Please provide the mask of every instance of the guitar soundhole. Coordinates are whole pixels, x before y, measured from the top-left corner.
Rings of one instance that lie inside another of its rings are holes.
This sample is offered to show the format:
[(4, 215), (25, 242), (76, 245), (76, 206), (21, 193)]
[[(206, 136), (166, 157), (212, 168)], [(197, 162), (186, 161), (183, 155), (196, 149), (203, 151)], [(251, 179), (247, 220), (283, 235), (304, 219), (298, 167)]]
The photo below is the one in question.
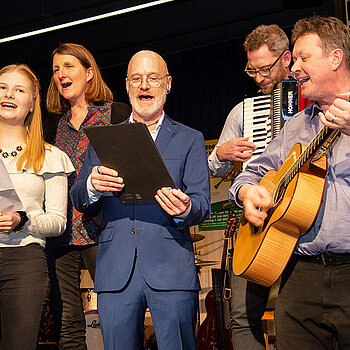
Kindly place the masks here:
[(254, 234), (260, 234), (265, 231), (266, 227), (269, 222), (271, 217), (277, 206), (275, 206), (271, 208), (267, 211), (267, 216), (262, 224), (259, 226), (258, 227), (251, 224), (249, 225), (252, 227), (251, 232)]
[(285, 193), (286, 189), (286, 187), (284, 183), (280, 183), (275, 192), (274, 199), (275, 206), (281, 199), (282, 199)]

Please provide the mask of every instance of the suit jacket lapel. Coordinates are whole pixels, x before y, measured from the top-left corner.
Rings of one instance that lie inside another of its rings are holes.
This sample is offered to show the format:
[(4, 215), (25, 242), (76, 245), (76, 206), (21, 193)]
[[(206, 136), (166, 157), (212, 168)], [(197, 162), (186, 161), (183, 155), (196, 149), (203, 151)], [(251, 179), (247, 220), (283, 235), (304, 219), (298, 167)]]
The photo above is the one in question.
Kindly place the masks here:
[(160, 153), (161, 154), (162, 154), (166, 146), (174, 133), (176, 129), (176, 124), (166, 115), (165, 114), (163, 122), (156, 139), (155, 143)]

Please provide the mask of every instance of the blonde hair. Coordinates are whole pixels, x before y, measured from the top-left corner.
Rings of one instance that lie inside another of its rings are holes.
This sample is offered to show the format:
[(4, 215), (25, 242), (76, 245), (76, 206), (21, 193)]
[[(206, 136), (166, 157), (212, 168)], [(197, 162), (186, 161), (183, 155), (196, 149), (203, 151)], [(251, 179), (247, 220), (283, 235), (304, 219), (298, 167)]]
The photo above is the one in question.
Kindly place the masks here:
[[(85, 96), (87, 102), (100, 103), (113, 100), (113, 94), (104, 81), (101, 75), (101, 73), (93, 56), (86, 48), (81, 45), (72, 43), (62, 43), (52, 52), (51, 59), (51, 65), (55, 54), (71, 55), (78, 59), (81, 65), (86, 69), (92, 68), (93, 76), (89, 81)], [(46, 101), (48, 111), (52, 113), (59, 114), (67, 111), (70, 107), (69, 101), (64, 98), (59, 92), (52, 76), (48, 90)]]
[(262, 45), (267, 45), (270, 52), (276, 55), (279, 55), (283, 52), (289, 50), (289, 40), (287, 36), (283, 30), (277, 25), (273, 24), (274, 25), (261, 25), (254, 29), (246, 38), (244, 44), (245, 51), (248, 52), (259, 49)]
[(17, 170), (20, 171), (22, 167), (33, 168), (34, 172), (38, 172), (43, 166), (45, 155), (45, 147), (42, 128), (42, 123), (40, 101), (40, 87), (39, 80), (28, 66), (24, 64), (14, 64), (3, 67), (0, 71), (0, 76), (6, 73), (17, 72), (27, 78), (31, 85), (33, 100), (33, 111), (28, 113), (24, 122), (24, 139), (26, 146), (24, 150), (18, 158), (16, 164)]

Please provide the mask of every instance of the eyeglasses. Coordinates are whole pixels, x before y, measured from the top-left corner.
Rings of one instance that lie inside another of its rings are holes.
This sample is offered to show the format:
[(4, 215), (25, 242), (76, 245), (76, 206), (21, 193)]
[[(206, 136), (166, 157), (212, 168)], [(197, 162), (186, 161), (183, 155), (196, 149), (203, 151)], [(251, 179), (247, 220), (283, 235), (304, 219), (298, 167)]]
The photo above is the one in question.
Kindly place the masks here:
[(256, 69), (251, 69), (247, 68), (248, 66), (248, 62), (244, 71), (246, 72), (249, 77), (255, 78), (258, 72), (261, 76), (265, 77), (269, 76), (271, 73), (271, 69), (275, 66), (278, 61), (282, 56), (285, 52), (285, 51), (280, 54), (280, 55), (269, 68), (263, 68), (255, 70)]
[(160, 87), (160, 84), (161, 80), (169, 76), (169, 74), (164, 75), (166, 76), (160, 77), (149, 76), (145, 77), (139, 77), (127, 78), (127, 79), (130, 83), (132, 87), (139, 87), (142, 83), (144, 78), (145, 78), (148, 84), (152, 87)]

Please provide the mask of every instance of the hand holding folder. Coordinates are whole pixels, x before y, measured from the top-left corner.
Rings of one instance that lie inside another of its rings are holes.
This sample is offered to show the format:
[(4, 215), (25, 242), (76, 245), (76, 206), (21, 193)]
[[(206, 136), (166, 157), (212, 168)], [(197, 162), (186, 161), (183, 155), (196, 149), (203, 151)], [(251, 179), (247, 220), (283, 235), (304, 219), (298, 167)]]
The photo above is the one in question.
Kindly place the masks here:
[(145, 124), (141, 123), (134, 123), (130, 124), (123, 124), (91, 127), (84, 130), (89, 139), (91, 144), (100, 160), (102, 165), (117, 171), (119, 176), (124, 180), (125, 186), (121, 192), (120, 198), (123, 202), (127, 202), (149, 200), (153, 200), (158, 190), (164, 187), (176, 188), (176, 187)]

